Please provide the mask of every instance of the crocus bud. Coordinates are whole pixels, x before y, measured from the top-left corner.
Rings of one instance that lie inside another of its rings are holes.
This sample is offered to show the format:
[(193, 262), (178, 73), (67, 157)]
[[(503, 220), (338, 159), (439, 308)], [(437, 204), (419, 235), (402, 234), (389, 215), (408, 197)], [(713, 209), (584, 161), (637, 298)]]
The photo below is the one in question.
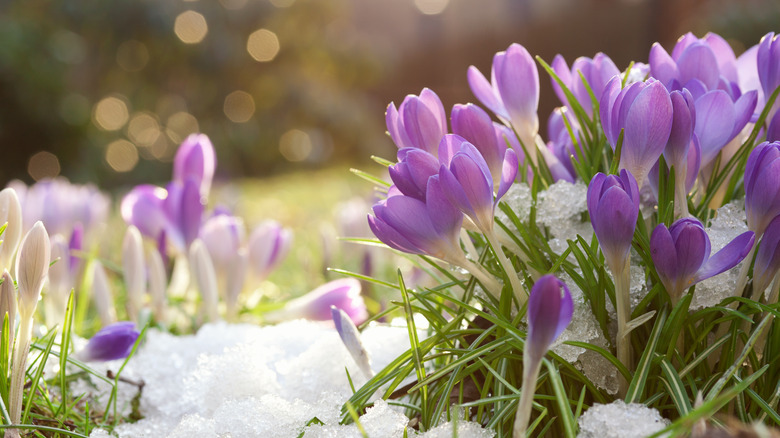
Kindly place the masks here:
[(673, 111), (673, 115), (671, 129), (669, 137), (663, 153), (666, 161), (669, 167), (673, 166), (678, 169), (685, 165), (693, 134), (695, 118), (695, 106), (693, 98), (688, 90), (683, 89), (682, 91), (672, 91), (670, 95)]
[(153, 239), (158, 239), (165, 229), (168, 221), (163, 206), (168, 195), (165, 189), (151, 185), (139, 185), (134, 188), (122, 199), (121, 206), (121, 213), (122, 217), (127, 224), (135, 226), (143, 235)]
[(66, 308), (69, 293), (74, 285), (74, 276), (72, 272), (70, 250), (68, 244), (62, 236), (58, 234), (51, 239), (51, 258), (53, 262), (50, 267), (48, 273), (48, 290), (45, 296), (46, 323), (48, 327), (52, 327), (58, 324), (62, 324)]
[(419, 96), (408, 95), (397, 110), (394, 103), (389, 104), (386, 113), (386, 125), (392, 139), (399, 148), (410, 147), (422, 149), (434, 155), (437, 153), (437, 148), (441, 139), (447, 132), (446, 114), (442, 103), (438, 96), (428, 88), (424, 88)]
[(780, 193), (777, 189), (780, 185), (780, 142), (764, 142), (759, 145), (751, 152), (746, 165), (744, 179), (745, 195), (745, 206), (748, 228), (758, 235), (762, 235), (769, 222), (776, 216), (780, 214)]
[(476, 148), (484, 159), (494, 179), (492, 183), (497, 184), (500, 180), (505, 152), (507, 148), (506, 142), (498, 140), (491, 118), (486, 112), (476, 105), (470, 103), (465, 105), (455, 105), (451, 111), (452, 129), (453, 133), (462, 137)]
[(99, 261), (95, 260), (92, 266), (92, 291), (94, 303), (98, 313), (102, 325), (106, 326), (114, 323), (117, 319), (113, 295), (104, 267)]
[(536, 164), (536, 144), (535, 139), (539, 126), (537, 111), (539, 99), (539, 80), (537, 66), (529, 53), (522, 45), (512, 43), (506, 51), (497, 53), (494, 57), (492, 67), (491, 82), (488, 82), (484, 75), (472, 65), (468, 71), (468, 82), (473, 93), (480, 101), (504, 121), (510, 123), (518, 134), (529, 154), (530, 160)]
[(366, 378), (369, 379), (374, 376), (373, 372), (370, 365), (370, 360), (368, 354), (363, 345), (360, 338), (360, 334), (354, 322), (346, 312), (331, 305), (331, 314), (336, 329), (343, 343), (354, 360)]
[(225, 286), (226, 308), (227, 320), (234, 320), (239, 310), (238, 305), (239, 297), (243, 289), (248, 268), (248, 251), (244, 248), (240, 248), (237, 252), (233, 264), (226, 269), (225, 274)]
[(451, 134), (450, 136), (460, 143), (459, 151), (452, 157), (449, 166), (441, 165), (438, 177), (443, 191), (452, 204), (472, 219), (480, 230), (493, 230), (495, 208), (499, 200), (511, 186), (517, 174), (518, 168), (517, 156), (512, 149), (506, 149), (503, 159), (502, 171), (500, 175), (500, 184), (497, 195), (494, 200), (493, 191), (493, 178), (485, 160), (474, 146), (461, 137)]
[[(773, 31), (763, 37), (758, 46), (756, 57), (757, 57), (758, 75), (764, 94), (764, 96), (767, 100), (771, 95), (780, 85), (780, 68), (777, 67), (780, 65), (780, 35), (776, 35)], [(770, 113), (770, 121), (778, 107), (778, 101), (776, 101), (773, 109)]]
[(667, 291), (673, 304), (677, 303), (686, 289), (701, 281), (719, 274), (735, 266), (744, 259), (753, 246), (754, 240), (754, 232), (748, 231), (738, 236), (714, 255), (710, 257), (711, 248), (709, 239), (700, 220), (693, 218), (684, 218), (676, 221), (667, 229), (666, 224), (660, 224), (653, 230), (650, 240), (651, 255), (660, 279)]
[(16, 275), (19, 292), (19, 312), (23, 318), (33, 317), (44, 281), (48, 272), (51, 248), (48, 234), (42, 222), (38, 221), (25, 236), (21, 243), (16, 265)]
[(2, 319), (7, 312), (9, 324), (11, 333), (13, 333), (17, 310), (17, 306), (16, 291), (13, 280), (7, 270), (4, 270), (2, 277), (2, 284), (0, 284), (0, 328), (2, 328)]
[(183, 184), (187, 179), (192, 178), (197, 181), (200, 193), (202, 197), (207, 197), (210, 189), (216, 165), (216, 161), (215, 152), (212, 144), (207, 136), (203, 134), (190, 134), (179, 147), (174, 159), (173, 180)]
[(127, 304), (128, 308), (128, 313), (131, 319), (135, 320), (143, 304), (143, 296), (145, 292), (145, 283), (146, 277), (142, 238), (140, 233), (136, 227), (130, 225), (127, 229), (123, 242), (122, 249), (122, 262), (124, 278), (128, 300)]
[(565, 283), (552, 275), (548, 274), (541, 277), (537, 280), (532, 288), (528, 301), (528, 334), (525, 347), (529, 352), (532, 359), (539, 362), (551, 345), (569, 324), (573, 315), (573, 301), (569, 290)]
[(136, 329), (135, 323), (127, 321), (122, 321), (104, 327), (95, 334), (88, 342), (84, 349), (76, 353), (75, 357), (80, 360), (86, 362), (98, 362), (114, 360), (126, 358), (130, 353), (140, 333)]
[(780, 268), (780, 216), (777, 216), (769, 223), (764, 232), (757, 252), (753, 270), (753, 296), (756, 301), (769, 285)]
[(167, 218), (166, 236), (180, 252), (186, 253), (187, 249), (198, 236), (201, 225), (204, 208), (204, 202), (199, 190), (198, 182), (194, 177), (189, 177), (182, 183), (174, 181), (167, 185), (167, 196), (163, 204), (163, 209)]
[(620, 168), (629, 170), (641, 187), (649, 171), (664, 150), (671, 131), (673, 110), (668, 91), (660, 82), (653, 80), (636, 83), (621, 89), (621, 80), (619, 76), (612, 79), (606, 87), (600, 101), (600, 115), (605, 134), (611, 146), (615, 149), (621, 130), (624, 131), (620, 161)]
[(437, 177), (434, 176), (428, 180), (426, 202), (407, 196), (391, 196), (373, 206), (374, 216), (368, 215), (369, 226), (376, 237), (391, 248), (408, 253), (428, 255), (453, 263), (462, 260), (464, 256), (459, 243), (459, 236), (463, 218), (463, 213), (451, 204), (442, 190)]
[(359, 324), (366, 320), (368, 316), (364, 301), (361, 295), (361, 286), (358, 280), (349, 278), (331, 281), (322, 285), (305, 295), (290, 301), (283, 309), (264, 315), (267, 321), (280, 321), (288, 319), (301, 318), (322, 321), (332, 320), (331, 306), (343, 310), (354, 323)]
[[(561, 55), (556, 55), (551, 64), (552, 68), (565, 85), (571, 92), (588, 115), (592, 115), (593, 107), (592, 99), (583, 82), (582, 77), (586, 80), (594, 95), (597, 99), (601, 96), (606, 85), (610, 79), (620, 73), (613, 61), (606, 55), (598, 52), (592, 59), (587, 57), (580, 57), (575, 60), (570, 70), (565, 60)], [(552, 86), (561, 103), (567, 106), (571, 106), (563, 91), (555, 80), (551, 78)]]
[(210, 218), (206, 221), (200, 231), (200, 238), (206, 246), (217, 271), (224, 270), (233, 264), (239, 250), (245, 238), (246, 232), (242, 219), (234, 216), (226, 215), (218, 215)]
[(608, 264), (614, 273), (619, 271), (629, 253), (638, 215), (639, 203), (639, 192), (636, 181), (629, 171), (622, 169), (619, 176), (600, 173), (594, 176), (589, 185), (587, 195), (587, 206), (593, 228)]
[(23, 221), (21, 206), (15, 190), (11, 188), (7, 188), (0, 191), (0, 226), (7, 223), (6, 229), (0, 236), (0, 269), (6, 268), (10, 269), (13, 256), (16, 251), (22, 235)]
[(218, 319), (218, 293), (216, 275), (213, 263), (205, 246), (200, 239), (196, 239), (190, 247), (189, 256), (190, 269), (201, 295), (203, 301), (201, 306), (204, 310), (204, 314), (208, 321), (213, 321)]
[(159, 251), (155, 247), (149, 251), (147, 262), (148, 268), (149, 292), (151, 296), (152, 310), (155, 320), (159, 323), (165, 323), (167, 318), (167, 276), (164, 263)]
[(425, 202), (428, 178), (438, 173), (440, 165), (439, 160), (433, 155), (423, 150), (414, 148), (402, 148), (397, 152), (398, 163), (394, 165), (389, 166), (388, 171), (391, 179), (398, 190), (405, 195), (413, 197), (421, 201)]
[(292, 235), (291, 231), (283, 227), (277, 222), (269, 220), (257, 226), (252, 232), (248, 241), (248, 253), (250, 266), (254, 274), (258, 281), (262, 281), (278, 266), (288, 253), (292, 243)]

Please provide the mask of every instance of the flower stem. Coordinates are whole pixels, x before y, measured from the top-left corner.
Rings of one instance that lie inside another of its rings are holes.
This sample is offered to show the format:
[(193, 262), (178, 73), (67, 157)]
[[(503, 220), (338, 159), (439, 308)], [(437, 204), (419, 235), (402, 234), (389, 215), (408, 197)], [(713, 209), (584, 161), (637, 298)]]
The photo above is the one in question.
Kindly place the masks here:
[(678, 218), (684, 218), (689, 216), (688, 204), (687, 203), (686, 179), (687, 169), (683, 163), (679, 169), (675, 167), (675, 212)]
[(521, 308), (528, 298), (527, 294), (523, 288), (519, 278), (510, 260), (506, 257), (495, 233), (491, 229), (484, 233), (484, 234), (493, 249), (497, 259), (509, 280), (514, 294), (518, 300), (518, 307)]
[(516, 413), (513, 431), (513, 438), (524, 438), (526, 435), (532, 407), (536, 386), (536, 382), (540, 370), (541, 360), (535, 360), (531, 358), (526, 347), (523, 355), (524, 357), (523, 361), (524, 365), (522, 385), (520, 399)]
[(742, 295), (743, 292), (748, 280), (748, 274), (752, 261), (753, 257), (755, 253), (756, 245), (754, 244), (748, 254), (743, 261), (738, 275), (737, 284), (734, 291), (733, 296), (737, 297)]
[(486, 272), (482, 266), (463, 257), (463, 260), (454, 261), (453, 264), (463, 267), (483, 285), (491, 295), (499, 300), (500, 292), (502, 288), (496, 279)]
[[(630, 317), (630, 258), (626, 257), (624, 262), (613, 270), (613, 274), (615, 279), (615, 299), (618, 328), (617, 329), (616, 343), (617, 357), (619, 361), (632, 371), (630, 340), (628, 330), (628, 324)], [(621, 396), (625, 394), (628, 388), (628, 383), (621, 374), (620, 381), (620, 392)]]
[(26, 372), (26, 361), (30, 346), (32, 326), (32, 315), (23, 315), (20, 319), (19, 334), (13, 356), (13, 366), (11, 376), (9, 412), (10, 418), (12, 424), (19, 424), (21, 420), (22, 403), (23, 397), (24, 383)]

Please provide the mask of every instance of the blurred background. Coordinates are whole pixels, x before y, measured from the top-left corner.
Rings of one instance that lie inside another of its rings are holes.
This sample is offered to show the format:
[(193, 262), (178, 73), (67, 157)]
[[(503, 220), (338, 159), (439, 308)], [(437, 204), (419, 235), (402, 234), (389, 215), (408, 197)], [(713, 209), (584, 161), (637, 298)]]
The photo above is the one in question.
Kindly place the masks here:
[[(780, 31), (780, 2), (773, 0), (716, 1), (712, 0), (116, 0), (28, 1), (0, 1), (0, 187), (15, 177), (27, 183), (59, 175), (79, 183), (92, 182), (117, 191), (142, 182), (157, 183), (170, 179), (172, 158), (178, 144), (191, 132), (205, 132), (213, 140), (218, 156), (218, 178), (263, 177), (303, 170), (364, 165), (371, 154), (393, 158), (394, 146), (384, 134), (384, 109), (391, 100), (400, 103), (406, 95), (430, 87), (440, 95), (446, 107), (474, 100), (465, 78), (469, 64), (489, 72), (492, 55), (517, 41), (549, 62), (559, 52), (569, 60), (603, 51), (623, 70), (630, 60), (645, 61), (652, 42), (659, 41), (669, 50), (680, 35), (690, 30), (700, 37), (712, 30), (729, 39), (738, 55), (768, 31)], [(547, 77), (542, 73), (541, 122), (556, 104)]]

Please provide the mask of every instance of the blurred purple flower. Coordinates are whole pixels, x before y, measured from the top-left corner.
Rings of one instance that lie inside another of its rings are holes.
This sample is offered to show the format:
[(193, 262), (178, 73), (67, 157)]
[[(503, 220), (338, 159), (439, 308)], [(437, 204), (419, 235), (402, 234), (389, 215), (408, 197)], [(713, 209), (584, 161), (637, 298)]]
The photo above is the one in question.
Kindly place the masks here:
[(503, 52), (497, 52), (493, 59), (490, 83), (485, 77), (475, 66), (469, 66), (467, 78), (472, 92), (480, 101), (506, 123), (510, 123), (518, 134), (529, 153), (531, 160), (536, 163), (535, 152), (536, 145), (535, 139), (539, 126), (537, 111), (539, 100), (539, 79), (537, 67), (529, 52), (522, 46), (518, 44), (512, 44)]
[(266, 314), (266, 320), (277, 321), (296, 318), (304, 318), (312, 320), (325, 321), (332, 320), (331, 306), (343, 310), (355, 324), (360, 324), (369, 317), (361, 293), (361, 285), (358, 280), (350, 278), (331, 281), (322, 285), (305, 295), (288, 302), (286, 306), (279, 311)]
[(527, 314), (528, 322), (528, 333), (525, 347), (533, 361), (540, 361), (551, 345), (570, 323), (573, 315), (573, 301), (569, 290), (565, 283), (549, 273), (541, 277), (534, 283), (529, 297)]
[(292, 234), (290, 230), (283, 227), (276, 221), (268, 220), (263, 222), (254, 229), (250, 235), (248, 242), (248, 256), (250, 268), (259, 281), (264, 280), (281, 262), (287, 255), (292, 243)]
[(216, 160), (214, 148), (208, 137), (204, 134), (190, 134), (179, 147), (174, 159), (173, 180), (183, 185), (190, 178), (194, 178), (198, 183), (200, 193), (202, 197), (207, 197), (210, 189), (216, 165)]
[(435, 155), (440, 141), (447, 131), (446, 113), (440, 99), (432, 90), (424, 87), (419, 96), (411, 95), (407, 96), (397, 110), (394, 102), (388, 105), (386, 113), (386, 125), (392, 139), (399, 148), (412, 147), (422, 149)]
[(619, 272), (629, 253), (638, 215), (639, 203), (639, 191), (636, 181), (629, 171), (622, 169), (619, 176), (600, 173), (596, 174), (589, 184), (587, 195), (587, 206), (593, 228), (608, 264), (613, 272)]
[(96, 333), (88, 342), (85, 348), (76, 354), (76, 358), (85, 362), (92, 362), (107, 361), (125, 358), (129, 355), (140, 333), (136, 329), (135, 323), (126, 321), (122, 321), (106, 326)]
[(758, 247), (753, 269), (753, 299), (757, 300), (764, 291), (769, 285), (780, 268), (780, 216), (777, 216), (768, 224)]
[(495, 208), (499, 200), (511, 186), (515, 179), (518, 169), (517, 156), (512, 149), (505, 149), (500, 177), (500, 183), (497, 194), (494, 199), (493, 190), (493, 177), (487, 164), (477, 149), (470, 143), (461, 137), (451, 134), (447, 135), (456, 143), (460, 142), (458, 152), (454, 154), (448, 166), (442, 164), (438, 176), (442, 190), (451, 203), (472, 219), (480, 230), (492, 230)]
[(204, 243), (214, 264), (215, 268), (219, 271), (227, 268), (235, 262), (239, 251), (245, 241), (246, 235), (245, 227), (242, 219), (238, 217), (230, 215), (221, 214), (212, 217), (206, 220), (200, 230), (199, 236)]
[(751, 153), (747, 161), (744, 178), (745, 195), (745, 206), (748, 228), (758, 236), (762, 235), (770, 221), (776, 216), (780, 214), (780, 172), (780, 142), (764, 142), (757, 146)]
[[(587, 57), (579, 57), (572, 63), (571, 70), (562, 55), (556, 55), (552, 62), (551, 66), (563, 83), (572, 93), (578, 102), (589, 116), (592, 116), (593, 108), (593, 103), (580, 74), (585, 78), (596, 99), (600, 97), (610, 79), (620, 73), (613, 61), (606, 55), (599, 52), (592, 59)], [(562, 89), (555, 80), (551, 79), (553, 89), (563, 105), (571, 107)]]
[(735, 266), (746, 257), (754, 242), (754, 232), (748, 231), (738, 236), (710, 258), (711, 247), (709, 238), (699, 220), (694, 218), (684, 218), (676, 221), (668, 228), (662, 223), (653, 230), (650, 240), (651, 255), (660, 279), (674, 304), (678, 302), (685, 290), (696, 283), (719, 274)]
[(620, 163), (620, 168), (629, 170), (636, 180), (641, 187), (649, 171), (664, 150), (671, 131), (673, 111), (668, 91), (657, 81), (638, 82), (620, 90), (621, 82), (620, 77), (615, 77), (607, 85), (600, 101), (600, 115), (605, 134), (611, 146), (615, 149), (621, 130), (624, 130)]
[[(780, 85), (780, 35), (771, 32), (763, 36), (759, 44), (756, 55), (757, 59), (757, 72), (765, 99), (768, 99)], [(780, 106), (780, 98), (775, 103), (770, 114), (770, 119)]]

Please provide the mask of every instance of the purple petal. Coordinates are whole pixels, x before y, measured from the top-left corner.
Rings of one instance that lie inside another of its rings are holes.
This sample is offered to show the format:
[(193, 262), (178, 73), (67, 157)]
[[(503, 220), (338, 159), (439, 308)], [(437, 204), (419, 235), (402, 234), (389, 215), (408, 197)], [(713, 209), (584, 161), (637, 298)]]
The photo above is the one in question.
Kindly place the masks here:
[(674, 79), (679, 79), (679, 71), (675, 62), (663, 48), (659, 43), (654, 43), (651, 48), (649, 56), (649, 63), (651, 71), (651, 76), (655, 78), (667, 86)]
[(772, 119), (769, 123), (769, 127), (768, 127), (766, 136), (766, 140), (770, 142), (775, 142), (780, 141), (780, 111), (777, 111)]
[(165, 227), (168, 221), (163, 209), (163, 205), (167, 195), (165, 190), (159, 187), (148, 185), (141, 185), (136, 187), (123, 198), (121, 206), (121, 214), (126, 223), (137, 227), (142, 234), (148, 237), (156, 238)]
[(722, 147), (729, 141), (733, 130), (735, 116), (733, 103), (727, 93), (720, 90), (716, 90), (707, 93), (696, 101), (696, 118), (694, 131), (699, 139), (702, 155), (702, 165), (706, 165), (713, 160)]
[(729, 82), (737, 82), (739, 78), (737, 71), (736, 61), (736, 57), (733, 50), (726, 40), (714, 33), (708, 33), (703, 39), (709, 46), (713, 52), (718, 64), (718, 69), (721, 76), (726, 78)]
[(501, 179), (495, 202), (496, 204), (509, 189), (513, 183), (517, 175), (519, 167), (518, 159), (516, 153), (511, 149), (507, 149), (504, 156), (503, 164), (501, 174)]
[(76, 355), (78, 358), (86, 362), (115, 360), (127, 357), (129, 354), (140, 333), (136, 329), (134, 323), (125, 321), (112, 324), (103, 328), (90, 339), (84, 349)]
[(638, 181), (643, 181), (651, 167), (663, 152), (670, 134), (672, 123), (672, 105), (668, 93), (661, 83), (657, 81), (647, 86), (638, 95), (633, 102), (626, 118), (624, 139), (621, 157), (621, 166), (630, 170)]
[(504, 58), (497, 69), (494, 61), (494, 70), (496, 81), (496, 87), (513, 124), (515, 129), (526, 132), (536, 132), (538, 128), (538, 120), (537, 111), (539, 99), (539, 81), (538, 72), (534, 60), (525, 48), (518, 44), (511, 44), (507, 50)]
[(391, 102), (388, 106), (386, 112), (386, 125), (389, 133), (392, 139), (399, 149), (412, 147), (412, 145), (408, 138), (405, 131), (402, 126), (398, 112), (394, 103)]
[(780, 216), (773, 219), (766, 228), (761, 239), (755, 259), (753, 281), (754, 291), (764, 291), (780, 268)]
[(709, 257), (710, 253), (710, 244), (709, 239), (701, 223), (696, 218), (684, 218), (675, 222), (670, 229), (671, 236), (675, 243), (675, 251), (677, 255), (678, 271), (678, 280), (682, 279), (686, 281), (694, 276), (699, 269), (703, 266)]
[[(406, 98), (399, 109), (399, 115), (402, 119), (404, 128), (410, 141), (413, 146), (427, 151), (433, 153), (438, 145), (442, 137), (446, 132), (446, 128), (442, 129), (441, 122), (439, 118), (441, 115), (439, 109), (435, 106), (437, 98), (431, 97), (432, 92), (426, 94), (426, 99), (411, 95)], [(428, 106), (429, 103), (433, 103), (433, 107)], [(441, 105), (440, 100), (437, 104)], [(443, 113), (443, 106), (441, 110)]]
[(740, 235), (711, 257), (709, 259), (695, 275), (694, 283), (701, 281), (719, 274), (735, 266), (744, 259), (754, 244), (755, 235), (751, 230)]
[[(554, 58), (551, 64), (552, 69), (561, 80), (567, 88), (571, 89), (572, 83), (572, 74), (568, 65), (562, 55), (558, 54)], [(561, 87), (559, 86), (557, 81), (551, 77), (551, 84), (554, 91), (560, 101), (563, 105), (568, 105), (568, 101)]]
[(181, 233), (184, 238), (186, 245), (189, 246), (198, 236), (202, 220), (204, 205), (201, 198), (201, 195), (197, 181), (191, 178), (185, 182), (182, 193), (181, 200), (181, 214), (180, 219)]
[(750, 121), (757, 104), (757, 93), (755, 90), (751, 90), (739, 97), (734, 103), (734, 108), (735, 118), (730, 140), (734, 138), (745, 126)]
[(477, 106), (472, 104), (466, 105), (454, 105), (452, 112), (452, 127), (453, 133), (461, 136), (466, 140), (475, 146), (483, 157), (494, 176), (498, 176), (502, 164), (504, 151), (506, 150), (506, 143), (498, 143), (490, 116), (483, 110)]
[(470, 66), (467, 73), (467, 79), (472, 92), (479, 101), (499, 117), (508, 120), (509, 116), (503, 103), (492, 85), (476, 67)]
[(540, 359), (551, 345), (569, 324), (573, 315), (573, 302), (570, 292), (564, 282), (549, 274), (539, 278), (532, 288), (528, 302), (528, 333), (526, 347), (533, 358)]
[(442, 189), (438, 175), (429, 179), (427, 187), (427, 199), (426, 203), (432, 224), (438, 235), (445, 236), (448, 241), (457, 241), (463, 219), (463, 213), (455, 206), (451, 203)]
[(699, 42), (695, 42), (687, 47), (677, 60), (677, 64), (680, 76), (679, 79), (684, 84), (694, 78), (700, 80), (709, 90), (717, 88), (719, 77), (718, 63), (712, 50), (708, 45)]
[(194, 178), (198, 183), (200, 192), (204, 197), (208, 195), (216, 166), (216, 161), (215, 152), (212, 144), (207, 136), (203, 134), (192, 134), (186, 138), (177, 151), (174, 161), (173, 180), (183, 183), (190, 178)]
[(620, 92), (621, 82), (619, 77), (615, 77), (607, 84), (600, 98), (600, 117), (604, 132), (611, 146), (614, 150), (618, 138), (620, 129), (617, 127), (616, 123), (613, 123), (612, 114), (613, 114), (616, 100)]
[(669, 293), (680, 292), (673, 290), (675, 281), (679, 277), (678, 273), (677, 252), (675, 247), (675, 243), (666, 225), (662, 223), (655, 227), (651, 235), (650, 242), (650, 247), (653, 263), (664, 285)]
[(763, 36), (758, 46), (757, 57), (757, 68), (759, 79), (763, 88), (764, 96), (767, 100), (780, 84), (780, 35), (775, 35), (773, 31)]
[(693, 133), (693, 125), (695, 114), (695, 110), (692, 118), (691, 110), (685, 97), (682, 92), (674, 91), (670, 95), (673, 111), (673, 121), (668, 141), (664, 151), (664, 156), (669, 166), (680, 167), (685, 161)]
[(392, 248), (404, 252), (414, 254), (423, 254), (424, 252), (405, 237), (381, 219), (372, 215), (368, 215), (367, 218), (369, 226), (374, 235), (381, 241)]

